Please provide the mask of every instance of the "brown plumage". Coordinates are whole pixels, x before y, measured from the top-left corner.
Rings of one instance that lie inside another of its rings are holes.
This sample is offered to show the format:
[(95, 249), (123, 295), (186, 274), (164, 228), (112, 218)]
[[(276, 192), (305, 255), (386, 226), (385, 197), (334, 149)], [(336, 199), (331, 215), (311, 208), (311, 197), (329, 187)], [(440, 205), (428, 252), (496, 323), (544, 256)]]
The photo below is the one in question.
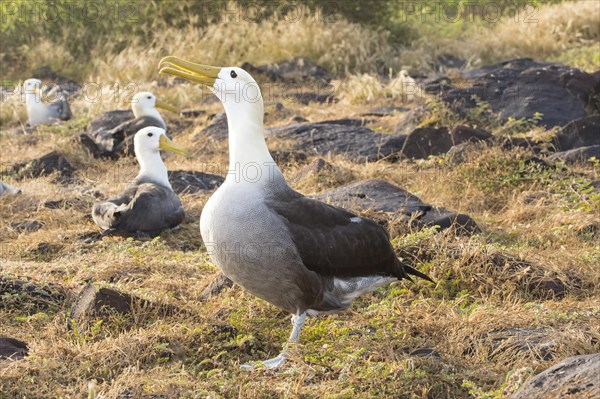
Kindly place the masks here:
[(93, 205), (92, 216), (94, 221), (101, 229), (129, 233), (143, 232), (151, 235), (155, 235), (166, 229), (173, 228), (179, 225), (184, 219), (185, 214), (180, 200), (175, 192), (171, 188), (158, 185), (152, 182), (142, 182), (134, 181), (122, 194), (99, 203)]

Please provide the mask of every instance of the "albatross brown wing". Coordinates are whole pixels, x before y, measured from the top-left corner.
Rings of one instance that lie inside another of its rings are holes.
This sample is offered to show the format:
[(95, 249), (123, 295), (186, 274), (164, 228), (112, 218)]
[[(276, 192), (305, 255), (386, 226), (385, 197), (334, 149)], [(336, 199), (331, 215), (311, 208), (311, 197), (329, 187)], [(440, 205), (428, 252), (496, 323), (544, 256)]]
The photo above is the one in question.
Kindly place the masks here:
[(60, 97), (51, 103), (47, 105), (50, 110), (52, 118), (63, 120), (68, 120), (73, 117), (68, 100), (66, 93), (60, 93)]
[(369, 219), (359, 217), (345, 210), (303, 196), (290, 189), (267, 198), (267, 206), (282, 218), (295, 244), (305, 266), (320, 275), (332, 277), (351, 277), (381, 275), (389, 275), (399, 278), (408, 278), (403, 266), (397, 258), (389, 241), (389, 236), (384, 227)]
[(113, 228), (119, 231), (134, 233), (139, 231), (153, 234), (157, 234), (166, 229), (175, 227), (183, 221), (185, 213), (177, 194), (170, 189), (153, 183), (142, 183), (138, 185), (130, 186), (123, 195), (95, 205), (93, 209), (94, 220), (100, 219), (102, 224), (96, 222), (102, 229)]
[(94, 204), (92, 211), (92, 217), (94, 221), (101, 229), (106, 230), (118, 227), (120, 216), (120, 210), (127, 209), (128, 206), (136, 192), (137, 188), (136, 186), (129, 186), (125, 192), (118, 196), (110, 198), (107, 200)]

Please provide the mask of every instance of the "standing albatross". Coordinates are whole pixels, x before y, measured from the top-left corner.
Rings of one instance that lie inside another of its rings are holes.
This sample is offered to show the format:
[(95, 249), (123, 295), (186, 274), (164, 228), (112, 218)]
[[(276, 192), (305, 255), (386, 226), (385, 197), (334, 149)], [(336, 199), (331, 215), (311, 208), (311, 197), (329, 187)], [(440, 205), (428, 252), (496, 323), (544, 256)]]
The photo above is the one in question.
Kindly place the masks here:
[(171, 151), (176, 153), (185, 154), (185, 150), (166, 137), (164, 129), (156, 127), (148, 127), (139, 131), (134, 137), (136, 157), (140, 166), (140, 172), (121, 195), (109, 199), (94, 205), (92, 211), (92, 218), (99, 227), (106, 231), (115, 231), (129, 233), (143, 232), (148, 234), (155, 235), (168, 228), (174, 228), (184, 220), (184, 211), (179, 198), (170, 185), (166, 168), (160, 156), (160, 149)]
[(38, 79), (27, 79), (24, 83), (25, 101), (28, 118), (28, 124), (32, 127), (43, 124), (50, 124), (58, 120), (67, 120), (72, 118), (72, 114), (69, 105), (66, 94), (59, 90), (57, 99), (48, 104), (44, 103), (41, 98), (42, 94), (41, 88), (42, 82)]
[[(293, 329), (288, 342), (297, 342), (307, 314), (338, 311), (347, 308), (356, 297), (395, 280), (410, 279), (410, 274), (432, 281), (428, 276), (400, 262), (389, 240), (389, 234), (383, 227), (369, 219), (357, 216), (347, 211), (301, 195), (289, 187), (270, 154), (264, 138), (263, 115), (263, 102), (260, 90), (254, 79), (245, 70), (234, 67), (213, 67), (192, 63), (169, 55), (159, 64), (160, 72), (206, 85), (222, 102), (228, 117), (229, 139), (229, 172), (225, 181), (203, 207), (200, 223), (201, 234), (212, 261), (233, 281), (255, 295), (292, 314)], [(280, 366), (287, 357), (287, 344), (279, 356), (262, 362), (268, 369)], [(248, 364), (244, 368), (252, 369), (254, 365)]]

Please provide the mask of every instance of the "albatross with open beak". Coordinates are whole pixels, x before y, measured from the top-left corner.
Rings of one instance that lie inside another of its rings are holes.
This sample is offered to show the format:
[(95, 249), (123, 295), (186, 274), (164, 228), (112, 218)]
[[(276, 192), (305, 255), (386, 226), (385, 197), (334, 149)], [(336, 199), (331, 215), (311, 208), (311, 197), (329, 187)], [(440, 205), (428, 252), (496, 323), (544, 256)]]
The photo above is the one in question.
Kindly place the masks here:
[(109, 199), (94, 205), (92, 211), (92, 217), (95, 223), (103, 230), (130, 233), (136, 233), (140, 232), (155, 235), (166, 229), (178, 226), (184, 220), (184, 211), (180, 200), (169, 183), (167, 170), (160, 156), (161, 149), (185, 155), (187, 151), (166, 137), (164, 129), (157, 127), (148, 127), (139, 131), (134, 137), (136, 157), (140, 166), (140, 172), (121, 195)]
[[(354, 298), (395, 280), (410, 279), (409, 274), (432, 281), (428, 276), (400, 262), (395, 253), (386, 230), (372, 220), (355, 215), (345, 210), (303, 196), (289, 187), (270, 154), (264, 138), (263, 115), (263, 102), (260, 89), (252, 76), (242, 69), (234, 67), (219, 68), (197, 64), (169, 56), (160, 61), (160, 72), (205, 85), (222, 101), (228, 118), (229, 138), (229, 173), (223, 185), (213, 194), (204, 207), (200, 222), (201, 235), (212, 260), (230, 279), (253, 294), (292, 314), (293, 329), (288, 343), (297, 342), (307, 314), (339, 311), (348, 307)], [(288, 344), (279, 356), (262, 362), (268, 369), (280, 366), (288, 355)], [(252, 369), (254, 364), (246, 364), (244, 368)]]

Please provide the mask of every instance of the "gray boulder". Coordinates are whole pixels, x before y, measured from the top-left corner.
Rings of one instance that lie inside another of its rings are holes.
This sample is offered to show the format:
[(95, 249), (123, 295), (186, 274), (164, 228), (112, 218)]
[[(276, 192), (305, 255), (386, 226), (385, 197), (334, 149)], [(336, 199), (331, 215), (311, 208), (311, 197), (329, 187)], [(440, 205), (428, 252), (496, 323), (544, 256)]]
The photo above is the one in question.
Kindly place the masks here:
[(182, 194), (195, 193), (201, 191), (209, 191), (215, 189), (223, 183), (224, 179), (220, 176), (207, 173), (190, 171), (177, 170), (168, 172), (169, 180), (175, 193)]
[(339, 155), (345, 155), (354, 162), (375, 161), (385, 158), (396, 159), (407, 136), (401, 135), (377, 133), (363, 126), (365, 120), (355, 119), (343, 119), (314, 123), (293, 124), (267, 129), (265, 133), (267, 138), (274, 138), (289, 142), (293, 151), (301, 151), (307, 154), (322, 155), (332, 154)]
[(19, 360), (27, 356), (29, 352), (28, 345), (24, 342), (13, 338), (7, 337), (0, 337), (0, 361), (5, 360), (14, 361)]
[(441, 94), (442, 100), (455, 106), (458, 111), (477, 106), (475, 97), (488, 103), (492, 111), (498, 114), (505, 120), (510, 117), (520, 118), (531, 118), (537, 113), (543, 114), (541, 124), (548, 127), (563, 126), (572, 121), (586, 116), (586, 107), (590, 102), (597, 82), (594, 76), (579, 69), (561, 65), (534, 61), (526, 58), (504, 61), (495, 65), (463, 73), (463, 77), (471, 82), (467, 87), (453, 88)]
[(595, 146), (600, 144), (600, 116), (596, 115), (575, 120), (563, 127), (559, 133), (556, 136), (554, 141), (558, 149), (564, 151), (580, 147)]
[(450, 131), (445, 127), (435, 128), (437, 127), (424, 127), (415, 129), (406, 139), (401, 153), (404, 157), (416, 159), (426, 158), (429, 156), (442, 154), (447, 152), (455, 145), (467, 142), (485, 141), (492, 137), (491, 133), (477, 128), (472, 128), (461, 125)]
[(579, 163), (584, 163), (588, 160), (593, 157), (600, 160), (600, 145), (593, 145), (595, 146), (582, 147), (569, 150), (553, 154), (547, 159), (551, 162), (555, 162), (560, 161), (568, 164)]
[(471, 234), (480, 231), (474, 220), (467, 215), (461, 214), (441, 208), (436, 208), (423, 202), (419, 198), (408, 192), (383, 180), (367, 180), (351, 183), (335, 189), (327, 191), (315, 196), (316, 199), (347, 209), (352, 210), (385, 212), (393, 214), (392, 218), (402, 220), (407, 225), (419, 228), (437, 226), (441, 229), (455, 227), (459, 233)]
[(510, 397), (513, 399), (595, 399), (600, 397), (600, 353), (584, 355), (569, 357), (552, 367), (539, 374), (531, 379), (514, 394)]

